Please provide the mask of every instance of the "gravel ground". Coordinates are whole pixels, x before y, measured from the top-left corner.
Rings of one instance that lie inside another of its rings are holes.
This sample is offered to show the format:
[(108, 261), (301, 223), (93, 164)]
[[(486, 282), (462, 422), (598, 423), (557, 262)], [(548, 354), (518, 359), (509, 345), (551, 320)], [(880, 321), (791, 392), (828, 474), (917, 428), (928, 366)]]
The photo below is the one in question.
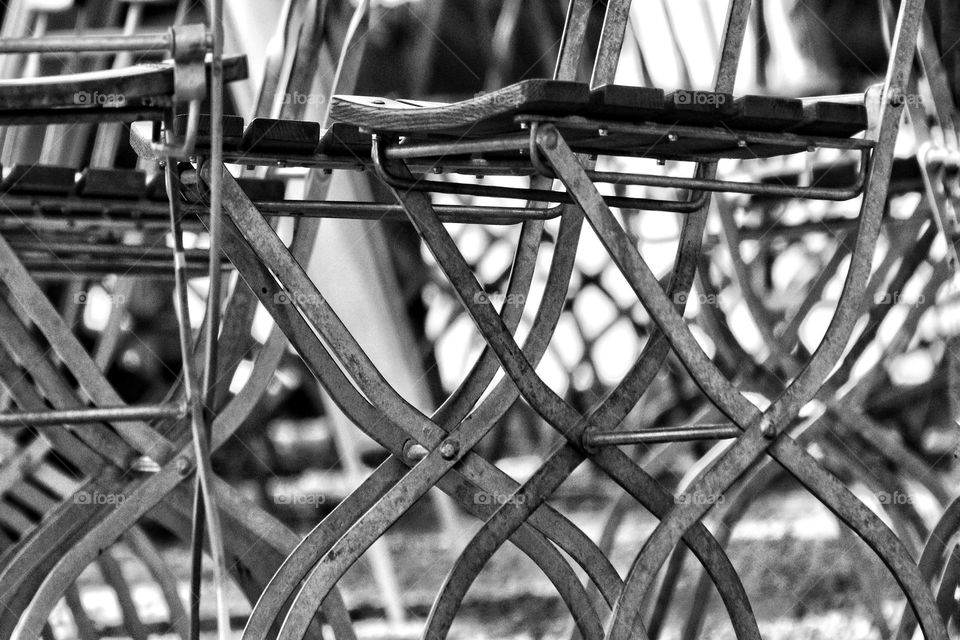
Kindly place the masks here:
[[(862, 639), (881, 637), (870, 615), (870, 598), (889, 624), (894, 624), (902, 606), (899, 588), (861, 543), (843, 535), (831, 515), (811, 496), (798, 490), (775, 492), (759, 500), (733, 534), (728, 553), (751, 598), (764, 640), (829, 638)], [(418, 638), (438, 587), (460, 551), (479, 527), (465, 516), (453, 535), (439, 532), (426, 507), (418, 505), (387, 537), (408, 618), (403, 624), (389, 624), (383, 621), (383, 602), (366, 557), (354, 566), (340, 584), (360, 638), (399, 639)], [(459, 639), (569, 639), (572, 622), (551, 584), (532, 562), (509, 545), (500, 549), (469, 591), (450, 636)], [(679, 638), (686, 615), (695, 606), (707, 606), (707, 620), (700, 637), (722, 639), (736, 637), (715, 594), (706, 603), (692, 602), (693, 562), (689, 558), (662, 637), (668, 639)], [(636, 551), (655, 525), (654, 518), (639, 510), (628, 513), (615, 539), (611, 561), (624, 576)], [(114, 595), (91, 568), (81, 580), (84, 605), (101, 628), (116, 628), (120, 618)], [(161, 623), (166, 617), (166, 609), (140, 565), (128, 558), (123, 563), (125, 574), (137, 586), (133, 594), (144, 621)], [(592, 538), (598, 539), (604, 517), (599, 500), (572, 500), (556, 505)], [(186, 592), (187, 555), (182, 547), (168, 549), (167, 557)], [(72, 638), (70, 616), (62, 606), (57, 612), (54, 625), (58, 638)], [(239, 628), (250, 607), (237, 591), (232, 612)], [(212, 594), (203, 601), (208, 607), (213, 601)]]

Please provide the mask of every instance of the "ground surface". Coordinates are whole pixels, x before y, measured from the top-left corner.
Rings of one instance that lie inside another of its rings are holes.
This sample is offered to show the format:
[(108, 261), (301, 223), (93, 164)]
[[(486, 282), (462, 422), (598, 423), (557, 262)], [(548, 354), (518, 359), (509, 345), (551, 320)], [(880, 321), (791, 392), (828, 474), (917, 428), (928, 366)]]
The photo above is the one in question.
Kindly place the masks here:
[[(871, 606), (879, 607), (887, 625), (895, 625), (903, 603), (897, 586), (861, 543), (841, 534), (835, 520), (815, 499), (798, 489), (785, 486), (761, 498), (734, 532), (728, 550), (751, 598), (764, 640), (831, 638), (881, 638), (871, 616)], [(441, 532), (427, 506), (420, 505), (388, 535), (388, 545), (396, 567), (408, 620), (392, 625), (383, 621), (383, 602), (366, 558), (352, 568), (340, 585), (361, 638), (418, 638), (436, 592), (457, 555), (479, 526), (464, 515), (455, 532)], [(501, 548), (468, 593), (450, 637), (463, 639), (508, 638), (555, 639), (570, 637), (571, 620), (546, 577), (515, 548)], [(703, 638), (734, 638), (734, 633), (715, 594), (705, 603), (692, 601), (693, 578), (689, 560), (662, 637), (679, 638), (687, 614), (693, 607), (707, 606), (708, 612)], [(629, 511), (616, 537), (611, 559), (623, 576), (637, 550), (654, 526), (655, 519), (638, 509)], [(120, 620), (115, 598), (93, 570), (83, 578), (83, 602), (99, 626), (114, 629)], [(598, 539), (609, 501), (601, 499), (568, 498), (555, 504), (594, 539)], [(156, 587), (145, 579), (142, 569), (133, 561), (123, 564), (128, 577), (140, 586), (133, 592), (142, 616), (146, 622), (163, 621), (167, 614)], [(170, 548), (167, 555), (186, 592), (187, 556), (182, 548)], [(232, 609), (238, 628), (250, 607), (237, 592)], [(62, 608), (57, 616), (58, 637), (70, 637), (69, 614)], [(922, 513), (933, 505), (918, 505)]]

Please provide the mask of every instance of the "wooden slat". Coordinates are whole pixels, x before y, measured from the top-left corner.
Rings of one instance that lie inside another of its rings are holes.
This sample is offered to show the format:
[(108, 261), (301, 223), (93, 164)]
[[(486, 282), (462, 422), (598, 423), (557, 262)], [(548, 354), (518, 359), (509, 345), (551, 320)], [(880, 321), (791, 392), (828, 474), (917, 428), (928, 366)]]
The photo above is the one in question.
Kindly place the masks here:
[(128, 169), (113, 169), (85, 168), (78, 183), (78, 192), (85, 197), (142, 198), (146, 192), (146, 180), (144, 171)]
[(337, 122), (323, 132), (318, 151), (323, 154), (330, 155), (341, 155), (358, 156), (364, 158), (369, 157), (371, 146), (371, 134), (361, 131), (359, 127), (349, 124)]
[(300, 155), (313, 154), (319, 146), (320, 140), (320, 128), (319, 123), (315, 122), (273, 119), (269, 118), (255, 118), (248, 126), (243, 136), (241, 146), (243, 150), (258, 153), (274, 153)]
[(705, 126), (717, 126), (725, 119), (735, 114), (734, 100), (731, 94), (706, 91), (679, 90), (667, 95), (665, 100), (666, 108), (662, 121), (686, 125)]
[(2, 190), (14, 193), (23, 193), (57, 195), (64, 195), (73, 192), (75, 187), (76, 170), (70, 167), (43, 165), (15, 165), (2, 184)]
[(855, 135), (867, 128), (867, 112), (864, 105), (826, 102), (815, 102), (804, 106), (803, 122), (793, 129), (791, 132), (806, 135), (848, 137)]
[(523, 81), (493, 92), (479, 95), (467, 100), (439, 106), (424, 106), (420, 103), (359, 96), (334, 96), (331, 107), (331, 116), (334, 121), (380, 131), (412, 133), (448, 133), (475, 136), (517, 129), (512, 116), (523, 113), (567, 114), (588, 109), (590, 97), (588, 86), (583, 83), (535, 79)]
[(155, 174), (147, 181), (146, 190), (146, 195), (149, 200), (167, 202), (167, 197), (164, 172), (160, 171)]
[(652, 116), (662, 115), (666, 109), (664, 92), (659, 89), (621, 85), (607, 84), (599, 87), (591, 92), (591, 105), (590, 114), (602, 118), (606, 117), (627, 120), (639, 121), (646, 120)]
[(723, 122), (732, 128), (756, 131), (782, 132), (787, 131), (801, 124), (804, 118), (803, 103), (798, 99), (748, 95), (737, 99), (734, 103), (734, 112), (728, 117)]
[[(225, 115), (222, 120), (223, 126), (223, 143), (224, 149), (232, 150), (239, 148), (244, 132), (244, 120), (241, 116)], [(208, 147), (210, 143), (211, 125), (209, 114), (201, 114), (198, 123), (197, 145)], [(179, 139), (183, 138), (186, 134), (188, 114), (177, 114), (174, 123), (175, 136)]]
[(249, 198), (254, 201), (280, 201), (284, 199), (286, 187), (284, 180), (274, 179), (242, 178), (238, 178), (237, 181), (240, 187)]

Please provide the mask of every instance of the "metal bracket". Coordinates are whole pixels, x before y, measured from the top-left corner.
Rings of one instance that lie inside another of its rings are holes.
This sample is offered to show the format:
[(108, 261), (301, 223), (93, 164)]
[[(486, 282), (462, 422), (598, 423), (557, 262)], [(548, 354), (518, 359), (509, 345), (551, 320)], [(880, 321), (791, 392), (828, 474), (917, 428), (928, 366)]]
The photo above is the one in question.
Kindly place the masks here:
[(207, 94), (205, 59), (210, 46), (210, 35), (204, 25), (180, 25), (171, 28), (171, 51), (174, 62), (174, 103), (189, 102), (188, 118), (186, 131), (182, 140), (175, 139), (171, 128), (172, 119), (167, 124), (167, 143), (153, 143), (152, 148), (158, 156), (168, 158), (185, 158), (193, 153), (198, 133), (201, 105)]
[(957, 194), (957, 188), (951, 189), (953, 198), (946, 188), (949, 181), (956, 182), (960, 171), (960, 151), (929, 142), (922, 143), (917, 155), (929, 203), (934, 215), (934, 219), (947, 244), (947, 261), (954, 273), (960, 273), (960, 260), (955, 243), (960, 237), (960, 222), (958, 222), (954, 200)]
[(172, 54), (175, 63), (174, 70), (175, 101), (182, 102), (205, 99), (207, 91), (206, 84), (205, 59), (206, 54), (209, 49), (208, 43), (209, 39), (206, 27), (201, 24), (175, 26), (171, 28)]

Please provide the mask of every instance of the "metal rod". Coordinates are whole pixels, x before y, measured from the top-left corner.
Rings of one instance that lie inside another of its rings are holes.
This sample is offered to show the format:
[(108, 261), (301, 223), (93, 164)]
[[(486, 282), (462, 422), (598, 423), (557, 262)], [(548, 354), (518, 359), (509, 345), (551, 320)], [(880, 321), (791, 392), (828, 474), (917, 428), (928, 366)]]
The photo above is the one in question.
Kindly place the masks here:
[[(650, 174), (638, 174), (604, 171), (586, 171), (587, 175), (595, 182), (614, 184), (668, 188), (687, 189), (702, 191), (717, 192), (836, 201), (852, 200), (863, 192), (869, 155), (868, 149), (861, 149), (861, 159), (857, 176), (852, 184), (842, 187), (797, 186), (764, 182), (747, 182)], [(556, 177), (554, 172), (542, 163), (533, 162), (539, 171), (548, 177)]]
[(839, 201), (852, 199), (862, 193), (866, 175), (868, 153), (867, 149), (861, 149), (861, 161), (857, 177), (852, 184), (842, 187), (808, 187), (758, 182), (749, 183), (725, 180), (690, 178), (663, 175), (633, 174), (603, 171), (587, 171), (588, 176), (595, 181), (616, 184), (674, 188), (683, 188), (715, 192), (725, 192), (760, 195)]
[[(164, 246), (123, 245), (113, 244), (97, 244), (89, 242), (50, 240), (19, 239), (11, 238), (9, 243), (16, 251), (21, 252), (52, 254), (89, 254), (104, 255), (112, 257), (157, 258), (167, 261), (170, 256), (170, 250)], [(185, 250), (186, 255), (202, 260), (206, 258), (209, 253), (204, 249)]]
[(586, 448), (616, 445), (650, 444), (671, 442), (726, 439), (735, 438), (743, 432), (738, 427), (730, 423), (702, 424), (684, 427), (677, 427), (655, 428), (636, 431), (610, 432), (600, 432), (589, 428), (584, 434), (582, 441)]
[[(847, 94), (840, 94), (804, 97), (800, 99), (805, 106), (822, 102), (838, 103), (854, 105), (860, 105), (864, 104), (865, 93), (849, 93)], [(882, 84), (874, 86), (882, 86)]]
[(0, 125), (9, 126), (31, 124), (69, 124), (144, 121), (149, 121), (162, 119), (169, 101), (168, 96), (157, 96), (152, 106), (113, 107), (64, 107), (43, 109), (7, 111), (0, 113)]
[[(96, 262), (87, 257), (63, 256), (18, 256), (22, 264), (29, 269), (53, 270), (73, 272), (80, 271), (107, 273), (119, 273), (130, 274), (169, 271), (175, 264), (169, 260), (136, 259)], [(187, 270), (193, 278), (201, 275), (208, 275), (208, 269), (191, 266)], [(224, 261), (217, 265), (218, 270), (224, 271), (232, 268), (229, 262)]]
[(68, 35), (4, 39), (0, 41), (0, 54), (14, 54), (39, 52), (52, 53), (144, 51), (161, 51), (170, 50), (173, 45), (173, 36), (171, 31), (153, 33), (146, 33), (134, 35)]
[[(378, 177), (389, 187), (404, 191), (426, 191), (462, 195), (559, 203), (564, 204), (574, 202), (570, 193), (543, 189), (520, 188), (454, 183), (413, 178), (409, 179), (392, 174), (386, 164), (385, 147), (375, 143), (374, 152), (374, 166)], [(646, 210), (667, 211), (677, 213), (691, 213), (700, 209), (705, 201), (705, 194), (700, 194), (697, 198), (687, 201), (677, 201), (615, 196), (606, 196), (604, 199), (608, 206), (614, 207)], [(375, 141), (380, 139), (375, 135)]]
[(156, 404), (154, 405), (103, 407), (84, 409), (19, 412), (0, 414), (0, 427), (43, 426), (52, 426), (56, 425), (135, 421), (166, 418), (181, 419), (186, 415), (186, 406), (179, 404)]
[[(596, 131), (605, 130), (604, 138), (608, 139), (617, 134), (636, 134), (662, 137), (664, 141), (669, 141), (670, 134), (674, 134), (677, 140), (716, 141), (765, 145), (792, 147), (803, 149), (811, 147), (819, 148), (854, 149), (872, 148), (875, 144), (872, 140), (861, 138), (799, 135), (792, 133), (772, 133), (752, 131), (742, 131), (717, 127), (711, 128), (681, 125), (650, 123), (633, 123), (611, 120), (595, 120), (572, 116), (544, 116), (518, 115), (517, 120), (522, 123), (552, 123), (563, 133), (570, 129), (578, 131)], [(576, 150), (583, 146), (589, 146), (589, 142), (572, 137), (570, 143)], [(671, 142), (665, 142), (661, 146), (668, 146)], [(604, 149), (604, 153), (613, 153)]]
[(213, 476), (210, 447), (212, 424), (215, 417), (219, 337), (221, 321), (221, 274), (217, 266), (220, 257), (222, 228), (223, 114), (224, 104), (223, 49), (224, 32), (223, 15), (223, 0), (210, 0), (209, 15), (212, 56), (210, 76), (210, 159), (213, 169), (210, 181), (209, 258), (209, 285), (206, 314), (204, 355), (199, 410), (193, 423), (194, 446), (197, 459), (197, 479), (195, 489), (194, 529), (191, 544), (194, 563), (191, 574), (191, 587), (198, 596), (192, 603), (190, 633), (192, 638), (199, 637), (199, 598), (200, 576), (197, 570), (203, 551), (204, 528), (208, 529), (210, 554), (213, 561), (213, 578), (216, 602), (217, 636), (220, 640), (228, 640), (231, 634), (229, 612), (226, 597), (226, 560), (218, 505), (214, 502)]
[(384, 152), (388, 159), (406, 159), (427, 157), (455, 155), (466, 155), (476, 153), (490, 153), (514, 151), (521, 152), (529, 148), (529, 133), (518, 133), (496, 138), (468, 141), (403, 144), (387, 147)]
[[(107, 226), (120, 223), (168, 228), (167, 204), (162, 202), (66, 197), (39, 198), (31, 196), (0, 196), (0, 220), (12, 217), (7, 212), (26, 214), (30, 217), (16, 217), (17, 226), (60, 226), (72, 229), (81, 229), (87, 226)], [(400, 205), (346, 201), (286, 200), (282, 201), (253, 201), (262, 215), (320, 218), (401, 221), (407, 220)], [(544, 209), (516, 207), (437, 205), (435, 209), (443, 222), (453, 222), (491, 224), (513, 224), (531, 220), (547, 220), (557, 218), (560, 214), (559, 207)], [(205, 216), (209, 209), (204, 205), (182, 204), (180, 210), (186, 216)], [(47, 210), (53, 215), (40, 217), (33, 214)], [(188, 217), (184, 222), (188, 224), (192, 221)], [(113, 221), (109, 216), (118, 216)]]
[[(763, 226), (744, 226), (739, 229), (741, 239), (749, 239), (754, 240), (775, 237), (797, 238), (812, 234), (829, 234), (834, 235), (846, 231), (855, 230), (858, 224), (858, 218), (847, 218), (831, 217), (815, 221), (793, 224), (775, 223)], [(887, 217), (881, 223), (889, 229), (918, 227), (924, 220), (908, 219), (900, 219)]]

